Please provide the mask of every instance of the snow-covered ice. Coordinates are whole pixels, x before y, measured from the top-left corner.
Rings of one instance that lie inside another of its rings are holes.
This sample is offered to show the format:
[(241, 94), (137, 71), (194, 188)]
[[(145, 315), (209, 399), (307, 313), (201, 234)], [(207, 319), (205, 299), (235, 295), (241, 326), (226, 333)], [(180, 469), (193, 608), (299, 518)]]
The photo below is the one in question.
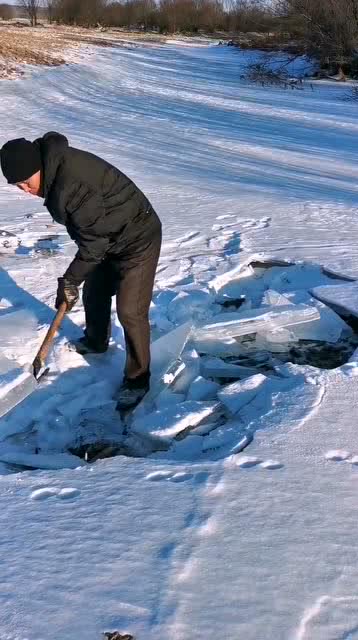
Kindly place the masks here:
[[(150, 316), (153, 330), (153, 380), (161, 379), (148, 405), (126, 426), (114, 410), (113, 393), (120, 383), (124, 362), (123, 330), (113, 317), (113, 339), (107, 354), (85, 359), (67, 350), (65, 342), (79, 336), (84, 325), (83, 306), (77, 305), (65, 320), (49, 360), (50, 374), (34, 394), (0, 420), (0, 485), (2, 569), (0, 639), (99, 640), (105, 630), (131, 634), (138, 640), (239, 640), (353, 640), (358, 629), (356, 527), (358, 436), (354, 417), (358, 399), (358, 351), (336, 371), (279, 363), (272, 352), (268, 370), (242, 363), (243, 346), (236, 333), (246, 317), (268, 342), (304, 339), (334, 341), (349, 329), (326, 304), (354, 316), (358, 271), (357, 144), (358, 118), (355, 104), (341, 98), (347, 89), (333, 82), (314, 83), (314, 90), (289, 91), (251, 86), (240, 79), (244, 65), (258, 53), (243, 53), (228, 47), (185, 45), (180, 39), (168, 46), (88, 49), (74, 65), (53, 69), (29, 68), (21, 82), (1, 81), (1, 143), (11, 137), (36, 137), (47, 130), (59, 130), (69, 136), (71, 143), (101, 154), (131, 176), (148, 195), (163, 220), (164, 240)], [(56, 278), (62, 275), (76, 249), (62, 228), (55, 225), (40, 203), (0, 181), (0, 345), (2, 374), (14, 378), (31, 362), (54, 314)], [(68, 451), (97, 440), (127, 444), (118, 457), (89, 464)], [(23, 312), (32, 314), (26, 336), (17, 322), (1, 333), (1, 323)], [(234, 334), (226, 332), (234, 316)], [(224, 371), (225, 387), (217, 383)]]

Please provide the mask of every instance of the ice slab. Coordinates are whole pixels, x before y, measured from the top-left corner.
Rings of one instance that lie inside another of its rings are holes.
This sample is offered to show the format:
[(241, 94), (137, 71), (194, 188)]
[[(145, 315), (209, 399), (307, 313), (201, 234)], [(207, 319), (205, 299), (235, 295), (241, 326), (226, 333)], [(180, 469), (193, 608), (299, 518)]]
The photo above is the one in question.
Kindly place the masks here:
[(209, 309), (213, 302), (213, 297), (206, 289), (194, 289), (189, 291), (182, 291), (169, 303), (167, 312), (169, 320), (175, 323), (182, 322), (189, 317), (200, 319), (205, 319), (211, 315)]
[(333, 305), (339, 309), (346, 312), (347, 315), (352, 315), (358, 318), (358, 282), (354, 282), (349, 284), (331, 285), (316, 287), (310, 290), (310, 293), (316, 298), (324, 303)]
[(191, 321), (188, 321), (153, 342), (151, 346), (151, 367), (153, 379), (162, 377), (173, 362), (177, 360), (181, 353), (192, 331), (193, 325)]
[(193, 331), (193, 323), (189, 321), (172, 330), (152, 343), (151, 348), (151, 386), (150, 390), (134, 410), (133, 414), (133, 418), (138, 417), (144, 414), (158, 395), (176, 379), (185, 368), (185, 363), (181, 361), (180, 356), (188, 340), (191, 336)]
[(185, 394), (175, 393), (169, 389), (165, 388), (158, 395), (155, 400), (155, 404), (158, 409), (168, 406), (172, 406), (181, 403), (185, 401)]
[(204, 439), (202, 447), (202, 452), (208, 452), (225, 447), (227, 451), (227, 455), (237, 453), (245, 448), (249, 443), (252, 438), (248, 435), (244, 433), (244, 427), (242, 422), (237, 419), (231, 419), (223, 425), (221, 425), (207, 435)]
[(326, 342), (331, 343), (336, 343), (341, 337), (344, 330), (348, 334), (352, 333), (350, 327), (331, 309), (322, 303), (317, 302), (317, 306), (320, 316), (319, 321), (308, 322), (300, 326), (295, 326), (291, 328), (291, 331), (296, 338), (300, 340), (309, 340)]
[(275, 331), (264, 333), (259, 332), (256, 336), (255, 347), (261, 351), (269, 351), (275, 353), (286, 352), (291, 348), (293, 344), (298, 342), (298, 339), (293, 332), (285, 328), (282, 328)]
[(199, 353), (204, 354), (215, 356), (237, 356), (241, 355), (243, 351), (241, 346), (239, 344), (234, 338), (221, 339), (215, 339), (215, 337), (211, 337), (211, 339), (205, 339), (201, 340), (194, 336), (193, 341), (196, 349)]
[(200, 358), (196, 350), (192, 349), (182, 355), (181, 359), (184, 365), (182, 370), (179, 375), (177, 375), (173, 385), (173, 390), (177, 393), (186, 394), (189, 387), (195, 378), (199, 375), (200, 371)]
[(194, 400), (198, 401), (209, 400), (214, 400), (217, 396), (217, 394), (221, 387), (218, 383), (208, 380), (201, 376), (197, 376), (190, 386), (187, 396), (187, 400)]
[(131, 431), (139, 435), (154, 439), (158, 439), (168, 443), (180, 433), (189, 428), (194, 428), (200, 424), (205, 420), (213, 417), (220, 406), (218, 402), (208, 402), (186, 401), (183, 403), (165, 407), (161, 409), (140, 417), (136, 417), (133, 422), (131, 427)]
[(293, 304), (288, 297), (272, 289), (265, 290), (262, 300), (262, 304), (268, 306), (283, 306)]
[(56, 453), (52, 452), (48, 454), (36, 454), (27, 452), (22, 450), (4, 449), (2, 452), (0, 449), (0, 461), (6, 463), (19, 465), (37, 469), (50, 469), (54, 470), (59, 469), (74, 469), (87, 464), (79, 458), (68, 453)]
[(243, 378), (251, 376), (257, 373), (256, 369), (249, 367), (228, 363), (219, 358), (213, 357), (203, 357), (201, 360), (201, 373), (204, 377), (231, 378)]
[(0, 418), (23, 400), (34, 391), (38, 388), (38, 383), (30, 370), (22, 367), (16, 362), (8, 359), (4, 356), (0, 356)]
[(272, 331), (281, 327), (292, 326), (314, 321), (319, 320), (320, 314), (316, 307), (304, 304), (290, 305), (283, 306), (264, 307), (235, 313), (224, 313), (214, 317), (210, 322), (203, 327), (196, 329), (195, 334), (197, 339), (209, 339), (213, 336), (222, 338), (235, 337), (259, 332), (261, 330)]
[(232, 414), (238, 413), (243, 407), (254, 399), (262, 390), (265, 384), (268, 380), (268, 378), (262, 374), (257, 374), (242, 381), (238, 381), (224, 387), (218, 394), (219, 399)]
[(302, 290), (306, 291), (313, 287), (329, 284), (331, 281), (330, 277), (326, 274), (320, 265), (316, 264), (303, 263), (293, 264), (287, 268), (279, 267), (273, 267), (267, 270), (262, 279), (270, 288), (282, 293), (286, 293), (290, 291)]
[[(243, 283), (244, 282), (252, 278), (255, 274), (253, 268), (249, 265), (238, 265), (231, 270), (217, 276), (210, 282), (210, 285), (217, 294), (217, 299), (227, 296), (230, 297), (234, 297), (240, 292), (240, 288)], [(229, 288), (233, 286), (233, 291), (227, 293), (227, 288)]]
[[(222, 275), (209, 284), (216, 290), (216, 301), (221, 304), (225, 302), (227, 303), (231, 300), (239, 299), (242, 296), (251, 301), (254, 306), (258, 305), (263, 295), (264, 291), (267, 286), (257, 275), (250, 265), (244, 269), (230, 280), (230, 279), (225, 282), (226, 278), (226, 274)], [(230, 271), (228, 275), (230, 277)]]

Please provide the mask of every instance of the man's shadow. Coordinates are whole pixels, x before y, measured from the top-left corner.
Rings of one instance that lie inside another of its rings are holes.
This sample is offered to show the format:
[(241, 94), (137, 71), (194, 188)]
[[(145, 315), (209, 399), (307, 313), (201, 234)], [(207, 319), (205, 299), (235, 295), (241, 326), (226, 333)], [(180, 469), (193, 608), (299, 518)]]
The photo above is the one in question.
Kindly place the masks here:
[[(44, 385), (40, 384), (38, 389), (0, 419), (0, 441), (10, 435), (27, 429), (41, 407), (46, 405), (55, 395), (60, 403), (63, 395), (63, 401), (68, 400), (78, 392), (85, 391), (87, 386), (95, 383), (98, 379), (98, 370), (107, 370), (109, 364), (95, 362), (90, 356), (85, 358), (82, 366), (80, 358), (78, 366), (71, 367), (66, 371), (59, 373), (55, 372), (51, 377), (51, 371), (44, 381)], [(49, 325), (55, 316), (56, 311), (19, 286), (4, 268), (0, 267), (0, 303), (4, 298), (10, 303), (11, 307), (0, 310), (0, 316), (9, 315), (16, 309), (26, 309), (35, 315), (39, 326)], [(80, 336), (82, 332), (81, 328), (71, 320), (69, 316), (65, 316), (60, 333), (61, 340), (65, 336), (72, 339)], [(39, 338), (38, 349), (42, 345)]]
[[(0, 301), (6, 299), (12, 306), (7, 309), (3, 308), (0, 312), (3, 315), (19, 308), (28, 310), (35, 316), (39, 325), (50, 324), (55, 316), (56, 311), (19, 286), (4, 268), (0, 267)], [(67, 315), (62, 323), (62, 333), (68, 334), (69, 336), (73, 337), (74, 332), (78, 332), (78, 328)]]

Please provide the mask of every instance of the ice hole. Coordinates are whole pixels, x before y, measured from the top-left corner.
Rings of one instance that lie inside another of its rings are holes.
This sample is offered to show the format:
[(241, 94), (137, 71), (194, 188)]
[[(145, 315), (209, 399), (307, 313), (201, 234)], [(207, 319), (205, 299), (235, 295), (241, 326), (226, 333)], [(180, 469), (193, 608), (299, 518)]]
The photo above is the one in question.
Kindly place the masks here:
[[(122, 423), (123, 428), (114, 439), (103, 427), (102, 418), (98, 417), (98, 429), (83, 430), (79, 438), (68, 438), (63, 448), (53, 452), (54, 467), (93, 464), (102, 459), (118, 456), (133, 457), (147, 457), (176, 463), (223, 459), (244, 450), (255, 435), (245, 428), (249, 419), (247, 405), (256, 412), (252, 424), (266, 423), (271, 417), (270, 393), (276, 398), (282, 396), (281, 412), (289, 401), (294, 372), (282, 377), (279, 370), (286, 363), (323, 369), (335, 369), (354, 359), (358, 344), (358, 302), (356, 310), (354, 301), (358, 299), (358, 283), (313, 264), (257, 261), (216, 278), (213, 289), (213, 315), (208, 314), (195, 328), (187, 344), (187, 335), (193, 324), (189, 322), (173, 329), (172, 338), (168, 340), (169, 332), (159, 338), (156, 357), (159, 373), (154, 379), (163, 378), (150, 397), (151, 408), (140, 415), (136, 425)], [(43, 451), (27, 440), (24, 435), (22, 455), (0, 461), (0, 473), (10, 473), (45, 467), (35, 461), (44, 461)], [(315, 388), (307, 384), (300, 397), (305, 398)], [(56, 428), (62, 429), (60, 422), (67, 417), (62, 415)], [(70, 426), (69, 433), (79, 425)], [(184, 351), (177, 357), (184, 345)]]

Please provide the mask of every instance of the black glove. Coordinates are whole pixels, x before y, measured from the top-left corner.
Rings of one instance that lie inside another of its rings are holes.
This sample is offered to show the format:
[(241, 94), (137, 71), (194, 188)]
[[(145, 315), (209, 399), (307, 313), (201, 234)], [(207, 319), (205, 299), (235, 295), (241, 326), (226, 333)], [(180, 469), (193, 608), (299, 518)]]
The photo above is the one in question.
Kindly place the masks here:
[(58, 286), (55, 307), (58, 310), (62, 303), (66, 302), (67, 306), (67, 312), (71, 311), (71, 310), (78, 300), (79, 298), (79, 291), (77, 285), (63, 277), (59, 277), (58, 280)]

